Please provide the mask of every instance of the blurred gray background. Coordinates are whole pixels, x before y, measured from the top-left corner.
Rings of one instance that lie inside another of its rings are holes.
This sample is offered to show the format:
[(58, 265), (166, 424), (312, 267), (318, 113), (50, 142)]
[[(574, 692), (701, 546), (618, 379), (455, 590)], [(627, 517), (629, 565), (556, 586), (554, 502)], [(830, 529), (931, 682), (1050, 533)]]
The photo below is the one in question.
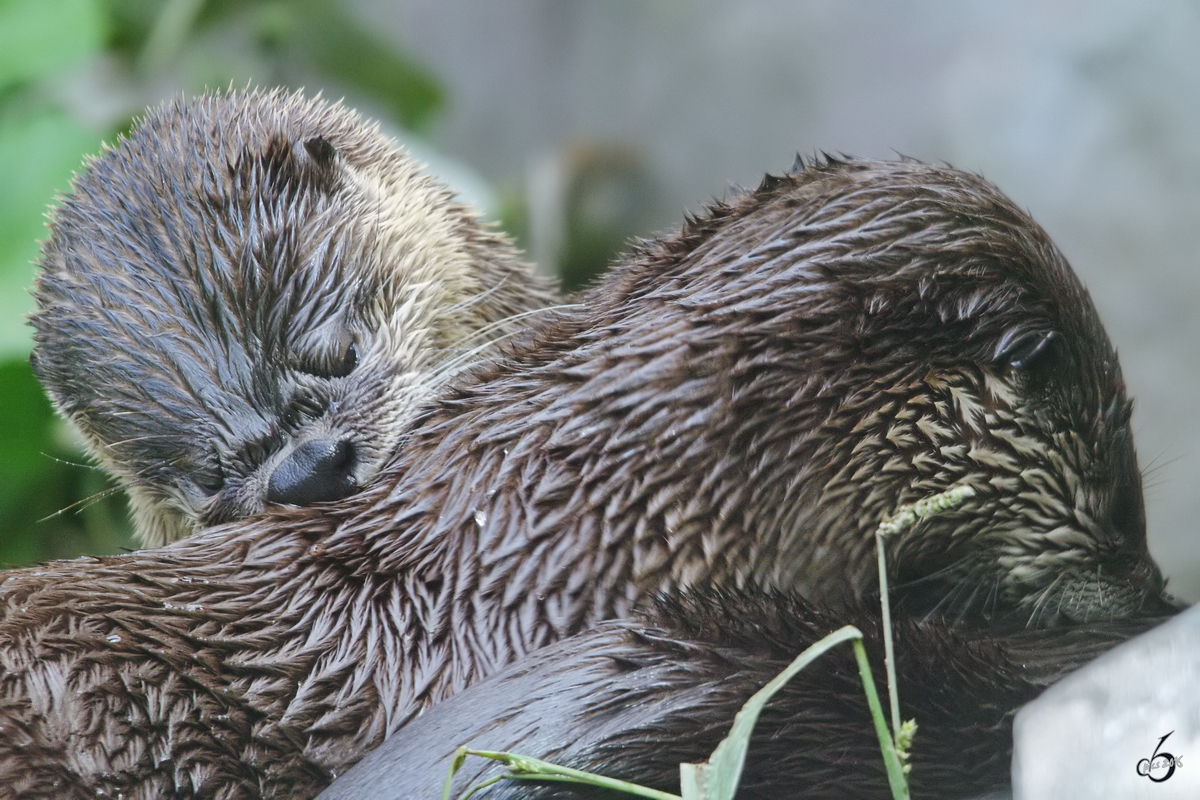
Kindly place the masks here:
[[(47, 5), (89, 11), (97, 23), (80, 34), (65, 66), (20, 72), (0, 102), (0, 172), (23, 167), (29, 143), (42, 147), (59, 130), (64, 153), (60, 188), (83, 150), (122, 127), (143, 106), (211, 87), (284, 84), (341, 98), (382, 121), (463, 192), (516, 233), (540, 263), (580, 281), (626, 239), (678, 224), (685, 212), (790, 165), (796, 153), (832, 152), (883, 158), (903, 154), (981, 172), (1046, 226), (1088, 285), (1121, 355), (1132, 393), (1140, 459), (1146, 475), (1151, 548), (1180, 596), (1200, 600), (1200, 549), (1195, 546), (1200, 499), (1200, 313), (1200, 1), (1009, 0), (1004, 3), (860, 0), (490, 0), (53, 0)], [(0, 299), (0, 348), (19, 365), (29, 345), (17, 321), (26, 296), (6, 289)], [(8, 285), (25, 286), (47, 188), (13, 237), (18, 267)], [(66, 551), (22, 546), (0, 560), (29, 560)], [(0, 13), (0, 51), (29, 38), (6, 33)], [(49, 7), (38, 0), (11, 0), (31, 14)], [(0, 200), (0, 229), (14, 218)], [(11, 198), (16, 182), (0, 174)], [(375, 71), (359, 68), (369, 54)]]
[[(488, 3), (465, 0), (352, 0), (354, 11), (429, 67), (443, 82), (450, 100), (430, 135), (442, 151), (473, 166), (492, 186), (526, 186), (535, 234), (539, 200), (553, 166), (588, 148), (607, 148), (635, 160), (651, 199), (640, 213), (644, 233), (673, 223), (734, 185), (754, 186), (765, 171), (783, 172), (796, 155), (826, 151), (882, 158), (903, 154), (980, 172), (1025, 207), (1053, 235), (1089, 288), (1119, 352), (1133, 397), (1138, 450), (1146, 479), (1151, 548), (1179, 596), (1200, 599), (1200, 310), (1200, 3), (1181, 1), (1020, 0), (1005, 2), (756, 1), (522, 0)], [(530, 247), (550, 261), (555, 247), (533, 235)]]

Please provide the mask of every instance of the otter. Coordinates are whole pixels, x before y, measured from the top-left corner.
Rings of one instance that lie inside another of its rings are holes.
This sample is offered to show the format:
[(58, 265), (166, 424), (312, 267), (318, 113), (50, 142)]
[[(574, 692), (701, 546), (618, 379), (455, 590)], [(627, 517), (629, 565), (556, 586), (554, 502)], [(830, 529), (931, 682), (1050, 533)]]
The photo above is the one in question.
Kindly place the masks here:
[[(739, 708), (810, 643), (850, 622), (861, 628), (880, 692), (884, 691), (878, 611), (836, 615), (789, 594), (722, 590), (706, 587), (656, 599), (631, 619), (603, 622), (590, 630), (546, 646), (440, 704), (405, 727), (319, 795), (319, 800), (385, 800), (401, 785), (410, 797), (438, 797), (457, 747), (514, 752), (678, 794), (680, 763), (705, 761), (728, 731)], [(951, 627), (945, 619), (898, 618), (895, 630), (902, 715), (919, 724), (910, 755), (913, 797), (967, 798), (1009, 788), (1014, 713), (1055, 681), (1113, 647), (1170, 617), (1138, 616), (1053, 628)], [(890, 797), (885, 771), (855, 661), (847, 645), (809, 665), (771, 701), (755, 729), (738, 797), (753, 798)], [(485, 794), (490, 800), (618, 796), (571, 785), (522, 781), (501, 783)], [(505, 769), (495, 762), (470, 757), (454, 779), (452, 797)]]
[(59, 411), (80, 431), (90, 453), (127, 488), (136, 537), (143, 545), (161, 545), (201, 528), (258, 512), (268, 503), (308, 504), (342, 498), (371, 481), (423, 401), (486, 345), (516, 330), (521, 313), (549, 305), (555, 297), (549, 282), (534, 275), (505, 236), (483, 224), (384, 135), (347, 109), (295, 94), (255, 91), (208, 96), (152, 111), (131, 134), (88, 164), (52, 217), (36, 286), (34, 369)]
[(310, 796), (422, 711), (538, 648), (630, 611), (655, 593), (706, 583), (796, 591), (834, 610), (874, 590), (873, 528), (896, 506), (965, 482), (976, 494), (953, 511), (924, 521), (888, 548), (900, 605), (909, 614), (1038, 626), (1134, 615), (1163, 605), (1163, 578), (1148, 553), (1126, 398), (1116, 357), (1083, 288), (1043, 231), (985, 180), (963, 172), (911, 162), (828, 160), (808, 166), (713, 207), (675, 234), (642, 245), (572, 306), (539, 315), (519, 341), (450, 382), (416, 419), (376, 477), (358, 493), (318, 507), (275, 506), (155, 550), (12, 571), (0, 586), (0, 781), (28, 794), (96, 791), (218, 796)]

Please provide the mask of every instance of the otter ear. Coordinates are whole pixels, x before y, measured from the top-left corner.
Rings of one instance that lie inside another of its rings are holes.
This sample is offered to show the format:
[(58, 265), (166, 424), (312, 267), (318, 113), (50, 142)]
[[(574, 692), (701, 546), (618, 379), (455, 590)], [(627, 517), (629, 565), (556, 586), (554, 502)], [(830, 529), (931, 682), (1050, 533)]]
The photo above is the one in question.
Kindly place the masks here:
[(332, 163), (336, 156), (337, 152), (332, 143), (327, 139), (321, 136), (315, 136), (304, 141), (304, 146), (306, 151), (316, 164), (323, 167), (327, 167)]
[(1001, 339), (996, 348), (994, 358), (996, 362), (1007, 365), (1019, 370), (1028, 370), (1039, 360), (1048, 356), (1052, 349), (1050, 345), (1059, 335), (1054, 331), (1008, 331)]
[(324, 192), (331, 193), (335, 187), (338, 152), (334, 145), (323, 136), (313, 136), (302, 141), (303, 148), (296, 151), (302, 170), (303, 179), (309, 181), (312, 187)]

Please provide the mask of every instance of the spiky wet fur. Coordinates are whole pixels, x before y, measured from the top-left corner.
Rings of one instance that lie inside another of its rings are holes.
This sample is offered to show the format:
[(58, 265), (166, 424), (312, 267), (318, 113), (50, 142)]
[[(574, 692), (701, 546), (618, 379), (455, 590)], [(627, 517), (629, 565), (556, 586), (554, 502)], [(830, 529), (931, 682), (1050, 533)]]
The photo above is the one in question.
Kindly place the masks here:
[[(270, 473), (300, 442), (320, 437), (350, 441), (357, 459), (353, 477), (360, 486), (370, 481), (420, 406), (463, 362), (460, 355), (514, 331), (520, 313), (552, 303), (549, 284), (533, 276), (506, 238), (484, 225), (381, 133), (346, 108), (276, 91), (207, 96), (154, 111), (128, 136), (89, 163), (53, 215), (36, 288), (34, 368), (59, 409), (79, 428), (93, 455), (128, 488), (138, 538), (147, 545), (165, 544), (202, 527), (262, 510)], [(331, 375), (350, 341), (357, 348), (358, 364), (348, 376)]]
[[(321, 796), (321, 800), (392, 800), (399, 785), (413, 798), (438, 797), (456, 748), (512, 752), (678, 794), (680, 763), (707, 761), (744, 703), (814, 641), (844, 625), (855, 624), (864, 632), (871, 661), (877, 667), (883, 659), (877, 614), (827, 614), (791, 595), (706, 590), (658, 600), (632, 620), (611, 621), (538, 650), (412, 721)], [(1154, 626), (1163, 619), (1137, 617), (1051, 629), (950, 628), (943, 620), (897, 620), (898, 681), (904, 717), (917, 719), (909, 779), (914, 797), (954, 800), (1004, 789), (1011, 784), (1012, 721), (1015, 711), (1052, 683), (1117, 644)], [(854, 657), (848, 643), (822, 656), (789, 682), (772, 700), (757, 723), (737, 796), (742, 800), (809, 798), (881, 798), (891, 796)], [(616, 794), (563, 784), (513, 781), (500, 783), (484, 795), (490, 800), (615, 799)], [(454, 779), (452, 797), (506, 769), (500, 763), (469, 757)]]
[[(424, 708), (540, 646), (629, 611), (652, 592), (705, 582), (798, 589), (834, 607), (875, 587), (871, 532), (896, 506), (967, 480), (976, 497), (908, 531), (891, 553), (900, 608), (1039, 623), (1130, 615), (1161, 602), (1162, 578), (1147, 552), (1126, 398), (1115, 356), (1084, 291), (1040, 228), (983, 180), (961, 172), (909, 162), (829, 161), (768, 182), (690, 222), (681, 234), (644, 245), (574, 307), (548, 313), (499, 361), (476, 367), (421, 417), (371, 487), (324, 507), (276, 510), (151, 551), (15, 571), (0, 586), (0, 782), (28, 794), (109, 791), (226, 797), (309, 795)], [(1014, 358), (1013, 341), (1041, 340), (1055, 333), (1054, 348)]]

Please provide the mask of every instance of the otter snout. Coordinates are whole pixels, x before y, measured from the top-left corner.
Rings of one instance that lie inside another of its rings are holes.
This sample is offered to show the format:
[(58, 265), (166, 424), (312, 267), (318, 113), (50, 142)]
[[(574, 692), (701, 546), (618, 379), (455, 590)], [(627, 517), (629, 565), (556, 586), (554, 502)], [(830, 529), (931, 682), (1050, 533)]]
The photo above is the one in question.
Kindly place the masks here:
[(316, 502), (337, 500), (353, 494), (359, 487), (353, 471), (357, 461), (354, 445), (346, 439), (318, 439), (304, 442), (275, 468), (268, 482), (267, 501), (279, 504), (306, 505)]

